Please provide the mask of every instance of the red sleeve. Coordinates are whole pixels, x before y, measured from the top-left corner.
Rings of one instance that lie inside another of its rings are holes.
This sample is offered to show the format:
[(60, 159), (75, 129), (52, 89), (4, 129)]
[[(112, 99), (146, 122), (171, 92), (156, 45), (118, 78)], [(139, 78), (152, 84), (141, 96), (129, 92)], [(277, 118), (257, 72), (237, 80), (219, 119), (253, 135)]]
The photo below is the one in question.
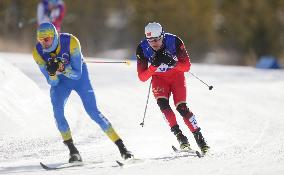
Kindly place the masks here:
[(57, 19), (61, 22), (62, 22), (63, 18), (65, 15), (65, 4), (63, 3), (59, 5), (60, 13), (60, 14)]
[(60, 4), (56, 7), (59, 8), (60, 12), (59, 16), (56, 17), (52, 23), (53, 23), (58, 31), (59, 32), (60, 32), (62, 23), (63, 22), (63, 18), (65, 15), (65, 4), (63, 3), (61, 4)]
[(188, 55), (187, 51), (183, 42), (180, 38), (177, 38), (176, 41), (177, 56), (178, 60), (177, 64), (175, 68), (176, 69), (182, 72), (187, 72), (189, 71), (191, 66), (190, 59), (189, 55)]
[(136, 52), (137, 62), (137, 71), (139, 79), (144, 82), (148, 80), (154, 73), (156, 70), (158, 68), (151, 65), (148, 68), (148, 62), (147, 57), (146, 59), (143, 53), (143, 51), (140, 45), (137, 48)]

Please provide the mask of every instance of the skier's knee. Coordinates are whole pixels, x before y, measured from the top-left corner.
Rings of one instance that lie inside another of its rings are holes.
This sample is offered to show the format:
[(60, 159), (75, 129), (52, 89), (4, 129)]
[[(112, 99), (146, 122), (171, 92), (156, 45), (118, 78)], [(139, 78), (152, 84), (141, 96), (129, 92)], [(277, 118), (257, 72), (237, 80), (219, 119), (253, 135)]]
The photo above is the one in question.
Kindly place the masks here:
[(159, 106), (161, 111), (165, 110), (166, 109), (170, 109), (169, 100), (164, 98), (158, 98), (157, 101), (158, 106)]
[(193, 115), (193, 114), (189, 109), (186, 104), (187, 103), (182, 103), (178, 105), (176, 109), (177, 109), (177, 110), (180, 114), (182, 116), (187, 118), (191, 118)]

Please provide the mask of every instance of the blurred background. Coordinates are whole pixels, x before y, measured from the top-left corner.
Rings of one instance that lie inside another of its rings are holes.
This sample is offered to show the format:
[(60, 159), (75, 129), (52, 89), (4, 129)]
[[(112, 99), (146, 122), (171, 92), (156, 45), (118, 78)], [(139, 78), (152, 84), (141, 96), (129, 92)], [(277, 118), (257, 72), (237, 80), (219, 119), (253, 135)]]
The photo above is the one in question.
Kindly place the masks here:
[[(266, 57), (274, 58), (280, 65), (284, 65), (284, 0), (278, 0), (170, 0), (82, 0), (64, 0), (65, 8), (65, 13), (62, 21), (61, 32), (71, 33), (78, 37), (81, 43), (84, 56), (118, 59), (128, 58), (135, 59), (135, 54), (137, 45), (144, 37), (144, 27), (149, 22), (159, 22), (163, 27), (166, 32), (172, 33), (180, 37), (184, 42), (193, 62), (202, 62), (210, 64), (243, 65), (254, 66), (261, 58)], [(41, 0), (0, 0), (0, 52), (24, 52), (31, 53), (33, 47), (36, 41), (37, 13), (39, 1)]]

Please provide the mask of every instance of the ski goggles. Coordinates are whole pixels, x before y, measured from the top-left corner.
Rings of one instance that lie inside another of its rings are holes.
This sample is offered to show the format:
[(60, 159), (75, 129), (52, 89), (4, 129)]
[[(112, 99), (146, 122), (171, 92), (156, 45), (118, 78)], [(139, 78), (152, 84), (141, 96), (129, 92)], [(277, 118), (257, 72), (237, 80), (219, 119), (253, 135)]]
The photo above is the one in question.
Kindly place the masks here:
[(41, 38), (38, 38), (39, 43), (43, 44), (44, 43), (48, 43), (53, 41), (53, 37), (45, 37)]
[(37, 32), (37, 40), (40, 41), (38, 42), (43, 41), (47, 38), (54, 38), (55, 34), (55, 33), (53, 29), (47, 29), (43, 28), (45, 29), (39, 29)]
[(151, 42), (156, 42), (160, 41), (163, 37), (163, 35), (161, 35), (157, 37), (146, 38), (148, 42), (153, 43)]

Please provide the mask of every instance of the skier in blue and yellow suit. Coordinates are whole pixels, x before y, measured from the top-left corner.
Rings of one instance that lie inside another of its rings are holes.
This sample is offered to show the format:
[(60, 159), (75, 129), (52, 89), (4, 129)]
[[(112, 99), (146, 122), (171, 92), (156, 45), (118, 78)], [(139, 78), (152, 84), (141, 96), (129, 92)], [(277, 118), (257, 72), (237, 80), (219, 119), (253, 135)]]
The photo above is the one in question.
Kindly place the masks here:
[(47, 80), (47, 82), (51, 85), (50, 94), (55, 119), (58, 128), (63, 138), (64, 142), (68, 147), (70, 151), (70, 157), (69, 162), (81, 162), (82, 159), (76, 147), (74, 146), (69, 125), (64, 115), (64, 106), (72, 90), (76, 91), (82, 100), (84, 107), (89, 116), (97, 123), (106, 134), (118, 147), (122, 157), (125, 159), (129, 158), (133, 156), (130, 151), (128, 151), (120, 138), (111, 125), (111, 124), (98, 109), (97, 106), (94, 92), (89, 79), (86, 63), (84, 62), (80, 44), (78, 39), (71, 34), (63, 33), (58, 34), (53, 24), (49, 23), (42, 23), (37, 30), (37, 43), (33, 51), (33, 55), (35, 62), (39, 65), (40, 70)]

